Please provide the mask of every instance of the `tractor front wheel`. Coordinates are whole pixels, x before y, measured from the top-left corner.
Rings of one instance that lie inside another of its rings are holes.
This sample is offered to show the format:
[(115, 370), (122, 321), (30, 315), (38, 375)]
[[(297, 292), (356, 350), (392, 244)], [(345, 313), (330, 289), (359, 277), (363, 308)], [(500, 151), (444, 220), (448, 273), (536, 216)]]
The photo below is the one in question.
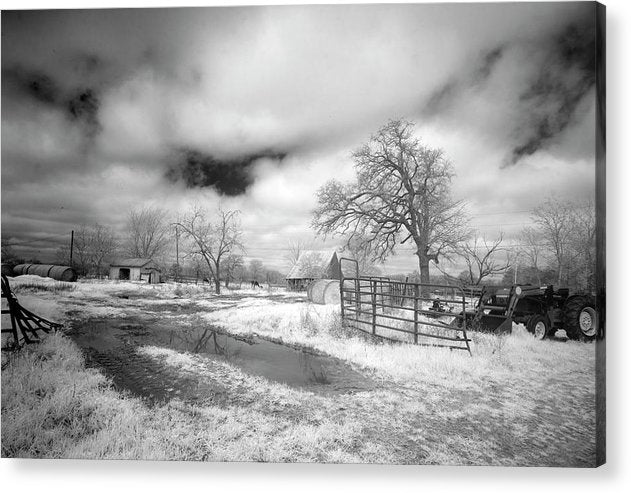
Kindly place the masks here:
[(538, 315), (533, 315), (528, 321), (526, 327), (529, 332), (538, 340), (543, 340), (548, 334), (550, 324), (546, 316)]

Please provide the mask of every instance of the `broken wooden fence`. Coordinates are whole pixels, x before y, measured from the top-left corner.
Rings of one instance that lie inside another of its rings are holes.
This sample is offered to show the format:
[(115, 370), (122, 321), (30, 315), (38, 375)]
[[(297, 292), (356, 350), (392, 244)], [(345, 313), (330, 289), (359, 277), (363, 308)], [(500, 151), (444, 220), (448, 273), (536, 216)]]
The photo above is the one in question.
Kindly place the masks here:
[(399, 342), (412, 342), (419, 345), (434, 346), (465, 350), (471, 353), (467, 331), (467, 320), (465, 316), (466, 302), (465, 293), (461, 287), (437, 284), (426, 284), (394, 281), (384, 277), (366, 276), (359, 275), (357, 262), (352, 259), (340, 258), (340, 290), (341, 312), (343, 322), (361, 331), (383, 339)]
[(6, 314), (10, 316), (11, 328), (2, 327), (0, 332), (12, 334), (13, 340), (10, 344), (3, 345), (2, 350), (8, 350), (19, 349), (25, 343), (35, 343), (41, 340), (38, 334), (38, 330), (48, 333), (64, 326), (58, 323), (52, 322), (37, 315), (21, 306), (13, 292), (11, 290), (8, 279), (5, 275), (2, 275), (1, 287), (2, 295), (7, 301), (8, 308), (1, 311), (3, 315)]

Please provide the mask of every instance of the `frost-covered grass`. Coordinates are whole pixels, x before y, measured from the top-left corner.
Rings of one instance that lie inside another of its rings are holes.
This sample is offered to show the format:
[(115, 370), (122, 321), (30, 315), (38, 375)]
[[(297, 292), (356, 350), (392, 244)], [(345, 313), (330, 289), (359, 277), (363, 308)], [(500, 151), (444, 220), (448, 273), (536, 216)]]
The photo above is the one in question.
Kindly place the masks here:
[(388, 378), (394, 378), (403, 383), (440, 383), (463, 387), (477, 386), (481, 381), (496, 380), (505, 384), (515, 378), (515, 374), (536, 376), (535, 372), (555, 371), (562, 374), (564, 370), (570, 371), (564, 363), (583, 361), (583, 376), (588, 379), (593, 376), (594, 362), (593, 345), (570, 341), (563, 343), (536, 340), (520, 326), (516, 326), (512, 335), (502, 336), (470, 332), (472, 355), (465, 351), (401, 344), (382, 344), (368, 340), (352, 328), (342, 327), (338, 305), (288, 304), (275, 304), (262, 300), (248, 300), (235, 308), (218, 311), (200, 315), (204, 320), (223, 327), (232, 333), (247, 335), (256, 334), (282, 342), (311, 347), (371, 370)]
[[(2, 374), (2, 457), (182, 460), (237, 461), (299, 461), (346, 462), (377, 461), (376, 451), (380, 450), (379, 443), (361, 443), (356, 439), (362, 428), (361, 423), (351, 417), (341, 419), (328, 417), (318, 402), (305, 403), (312, 396), (277, 385), (267, 388), (254, 377), (239, 374), (244, 402), (251, 404), (221, 407), (206, 403), (200, 406), (175, 400), (161, 406), (148, 408), (139, 400), (122, 396), (110, 388), (106, 379), (95, 370), (85, 369), (80, 351), (63, 335), (52, 335), (39, 345), (29, 347), (17, 355), (9, 356), (12, 360)], [(200, 370), (200, 363), (190, 356), (145, 349), (156, 357), (169, 358), (168, 364), (181, 366), (183, 371)], [(298, 422), (287, 414), (270, 412), (269, 406), (277, 408), (301, 406), (306, 415)], [(226, 375), (234, 373), (234, 369), (225, 366)]]
[[(325, 306), (291, 302), (305, 297), (294, 293), (247, 289), (228, 291), (217, 298), (209, 286), (150, 285), (126, 282), (79, 282), (73, 291), (41, 291), (25, 293), (19, 300), (39, 314), (58, 321), (70, 306), (82, 310), (78, 316), (124, 316), (132, 310), (135, 317), (159, 303), (177, 303), (199, 310), (177, 315), (179, 321), (217, 326), (232, 334), (257, 335), (288, 344), (309, 347), (344, 360), (377, 383), (373, 390), (328, 397), (278, 384), (245, 372), (228, 362), (212, 362), (198, 355), (152, 346), (139, 347), (137, 351), (182, 374), (221, 381), (230, 397), (227, 403), (171, 401), (161, 406), (148, 407), (142, 402), (115, 392), (100, 373), (85, 368), (81, 354), (70, 340), (60, 335), (48, 337), (43, 344), (28, 347), (16, 356), (2, 355), (11, 359), (2, 373), (2, 456), (20, 457), (134, 458), (188, 460), (234, 460), (533, 465), (592, 465), (595, 459), (594, 345), (575, 342), (537, 341), (518, 325), (509, 336), (472, 333), (472, 353), (402, 344), (380, 344), (341, 324), (338, 305)], [(134, 295), (121, 300), (120, 293)]]
[(44, 278), (32, 275), (26, 275), (10, 279), (9, 282), (12, 290), (16, 295), (22, 293), (50, 292), (54, 294), (58, 294), (62, 292), (70, 291), (74, 291), (78, 288), (75, 283), (59, 281), (48, 278)]

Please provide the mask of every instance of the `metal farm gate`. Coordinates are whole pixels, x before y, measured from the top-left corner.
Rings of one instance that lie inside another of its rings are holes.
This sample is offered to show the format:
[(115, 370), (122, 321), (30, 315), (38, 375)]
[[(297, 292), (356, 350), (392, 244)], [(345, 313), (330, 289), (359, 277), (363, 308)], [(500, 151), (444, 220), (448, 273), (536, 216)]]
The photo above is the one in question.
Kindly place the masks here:
[[(340, 289), (341, 315), (344, 322), (363, 332), (391, 341), (412, 343), (422, 345), (466, 350), (471, 354), (467, 329), (467, 320), (464, 315), (467, 303), (464, 290), (460, 287), (436, 284), (425, 284), (395, 281), (385, 277), (367, 276), (360, 276), (357, 261), (346, 258), (340, 258)], [(354, 264), (353, 268), (349, 269), (349, 264)]]

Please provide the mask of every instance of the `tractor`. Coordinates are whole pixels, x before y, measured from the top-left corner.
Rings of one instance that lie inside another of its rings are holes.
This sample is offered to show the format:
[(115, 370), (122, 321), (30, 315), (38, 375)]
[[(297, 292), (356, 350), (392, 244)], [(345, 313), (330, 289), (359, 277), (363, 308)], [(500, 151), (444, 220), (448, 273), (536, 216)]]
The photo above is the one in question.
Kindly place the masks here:
[(485, 287), (479, 296), (475, 310), (466, 312), (467, 325), (473, 330), (496, 333), (498, 334), (512, 332), (512, 322), (523, 324), (535, 338), (542, 339), (554, 335), (559, 328), (565, 330), (568, 338), (579, 340), (591, 340), (599, 335), (599, 324), (594, 297), (587, 294), (569, 294), (569, 288), (555, 288), (551, 285), (539, 287), (528, 285), (514, 285), (509, 287)]

